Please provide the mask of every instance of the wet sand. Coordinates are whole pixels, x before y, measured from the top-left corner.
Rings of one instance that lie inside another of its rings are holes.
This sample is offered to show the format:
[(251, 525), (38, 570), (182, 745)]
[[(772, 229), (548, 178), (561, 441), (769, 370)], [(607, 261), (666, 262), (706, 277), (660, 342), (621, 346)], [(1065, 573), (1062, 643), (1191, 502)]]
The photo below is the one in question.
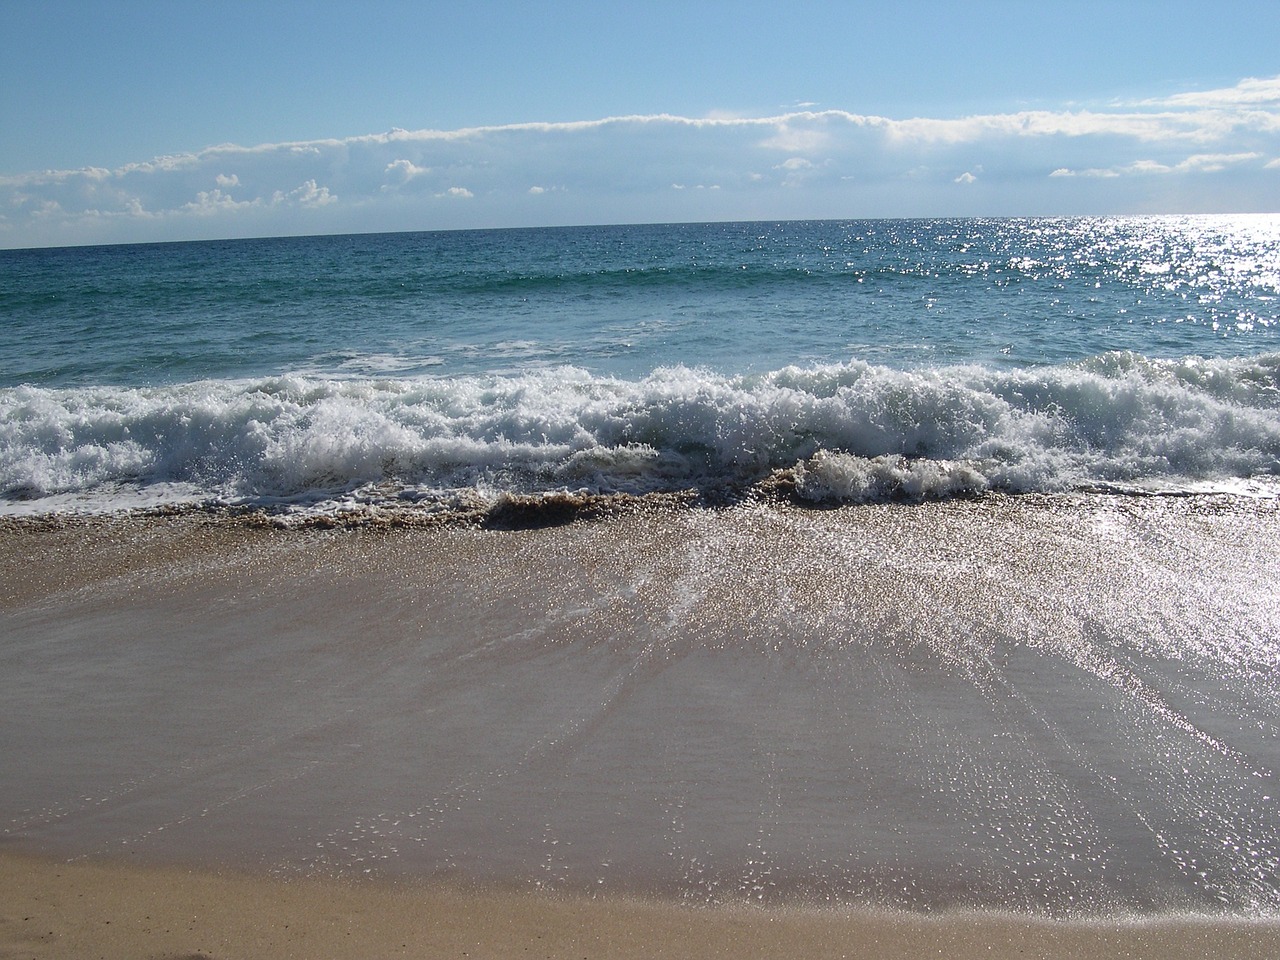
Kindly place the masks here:
[(867, 958), (873, 960), (943, 956), (954, 958), (1079, 958), (1268, 960), (1280, 954), (1280, 922), (1175, 918), (1067, 923), (1005, 915), (957, 913), (931, 917), (862, 909), (820, 910), (737, 907), (695, 908), (629, 898), (594, 899), (513, 892), (485, 892), (416, 885), (307, 880), (281, 881), (226, 872), (195, 872), (111, 863), (62, 863), (4, 854), (0, 858), (0, 957), (72, 960), (238, 960), (251, 957), (260, 960), (374, 960), (385, 957), (619, 958)]
[(1280, 823), (1273, 773), (1280, 764), (1279, 598), (1280, 520), (1275, 502), (1219, 497), (1164, 499), (1084, 495), (803, 510), (780, 504), (660, 510), (534, 530), (406, 529), (275, 530), (203, 514), (4, 524), (0, 532), (0, 702), (6, 703), (0, 764), (1, 956), (520, 956), (766, 956), (1200, 956), (1276, 956)]

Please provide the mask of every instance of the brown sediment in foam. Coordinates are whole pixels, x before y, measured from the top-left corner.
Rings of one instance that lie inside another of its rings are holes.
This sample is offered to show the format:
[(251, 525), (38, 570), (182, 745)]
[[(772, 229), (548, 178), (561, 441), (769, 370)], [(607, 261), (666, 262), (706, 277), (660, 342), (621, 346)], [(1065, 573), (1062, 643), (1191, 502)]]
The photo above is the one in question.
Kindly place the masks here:
[[(496, 530), (530, 530), (631, 515), (647, 511), (708, 505), (717, 497), (692, 489), (640, 494), (549, 491), (534, 493), (504, 492), (490, 498), (475, 493), (439, 501), (400, 500), (393, 498), (362, 504), (341, 505), (322, 511), (277, 509), (258, 505), (234, 506), (219, 505), (173, 508), (164, 511), (165, 515), (206, 515), (255, 527), (287, 529), (437, 529), (449, 527), (466, 527)], [(158, 516), (154, 511), (143, 516)]]
[(361, 883), (314, 879), (285, 881), (229, 872), (201, 872), (110, 862), (65, 863), (8, 854), (0, 857), (0, 956), (19, 958), (158, 958), (185, 960), (420, 957), (651, 958), (778, 957), (907, 959), (939, 955), (955, 958), (1116, 958), (1163, 960), (1212, 957), (1261, 960), (1280, 955), (1280, 921), (1178, 917), (1063, 922), (990, 913), (913, 914), (854, 908), (835, 910), (736, 907), (696, 908), (643, 899), (597, 899), (434, 885)]

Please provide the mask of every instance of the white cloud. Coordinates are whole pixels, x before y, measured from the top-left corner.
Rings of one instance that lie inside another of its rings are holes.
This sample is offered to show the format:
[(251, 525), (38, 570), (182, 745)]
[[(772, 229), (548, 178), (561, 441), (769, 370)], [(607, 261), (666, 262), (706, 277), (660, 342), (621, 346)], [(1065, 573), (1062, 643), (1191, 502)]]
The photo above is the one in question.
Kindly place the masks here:
[(1262, 154), (1254, 152), (1227, 154), (1196, 154), (1171, 164), (1163, 163), (1148, 159), (1137, 160), (1126, 164), (1108, 168), (1089, 168), (1078, 170), (1059, 168), (1050, 173), (1050, 177), (1114, 178), (1124, 176), (1139, 176), (1222, 172), (1230, 167), (1261, 159)]
[(1140, 101), (1140, 105), (1168, 107), (1224, 107), (1280, 105), (1280, 76), (1268, 78), (1245, 78), (1232, 87), (1203, 91), (1193, 91), (1159, 98)]
[(1114, 170), (1095, 168), (1089, 168), (1081, 170), (1074, 170), (1063, 167), (1054, 170), (1048, 175), (1053, 178), (1087, 177), (1092, 178), (1112, 178), (1119, 177), (1120, 173)]
[(182, 207), (183, 212), (191, 213), (202, 216), (207, 216), (247, 208), (253, 206), (253, 201), (236, 201), (220, 189), (209, 191), (202, 191), (197, 194), (195, 201), (189, 202)]
[(1224, 170), (1230, 166), (1247, 163), (1260, 159), (1262, 155), (1257, 152), (1244, 152), (1228, 154), (1200, 154), (1189, 157), (1174, 168), (1175, 172), (1197, 171), (1202, 172), (1218, 172)]
[[(1280, 157), (1280, 77), (1244, 80), (1230, 88), (1182, 94), (1104, 109), (1024, 111), (957, 118), (885, 118), (834, 110), (800, 110), (767, 117), (635, 115), (556, 123), (536, 122), (445, 130), (393, 130), (356, 137), (240, 146), (228, 144), (111, 168), (91, 164), (79, 169), (0, 176), (0, 243), (7, 246), (173, 237), (481, 225), (527, 222), (585, 222), (700, 217), (911, 215), (951, 212), (961, 196), (1018, 198), (1012, 213), (1056, 210), (1054, 197), (1069, 196), (1092, 212), (1135, 209), (1138, 181), (1196, 176), (1199, 202), (1236, 210), (1275, 210), (1274, 158)], [(953, 187), (980, 179), (1003, 190), (959, 193)], [(472, 201), (457, 206), (438, 202), (450, 198)]]
[(1093, 111), (1058, 112), (1050, 111), (1030, 111), (1011, 114), (979, 115), (956, 119), (919, 118), (886, 122), (886, 131), (893, 140), (959, 144), (1001, 139), (1067, 137), (1122, 137), (1145, 141), (1178, 141), (1207, 142), (1227, 136), (1237, 129), (1277, 130), (1276, 117), (1269, 114), (1255, 116), (1245, 112), (1233, 113), (1215, 110), (1107, 113)]
[(289, 192), (275, 191), (272, 196), (272, 204), (276, 205), (285, 204), (295, 204), (307, 207), (319, 207), (337, 202), (337, 197), (332, 195), (328, 187), (318, 186), (315, 179), (309, 179)]
[(395, 184), (403, 184), (431, 173), (431, 167), (420, 166), (407, 159), (398, 159), (387, 164), (384, 172), (387, 180)]
[[(800, 113), (783, 119), (777, 123), (773, 134), (759, 144), (764, 148), (786, 153), (812, 153), (822, 151), (830, 144), (832, 135), (823, 114)], [(832, 117), (840, 117), (837, 113)]]

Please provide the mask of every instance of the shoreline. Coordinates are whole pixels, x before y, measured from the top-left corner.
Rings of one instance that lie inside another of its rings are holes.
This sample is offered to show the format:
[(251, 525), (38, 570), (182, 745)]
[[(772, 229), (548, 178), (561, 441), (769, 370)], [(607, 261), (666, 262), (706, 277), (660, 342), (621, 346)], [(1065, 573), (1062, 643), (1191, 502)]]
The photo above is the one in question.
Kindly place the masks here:
[[(791, 467), (774, 469), (752, 480), (635, 492), (596, 492), (564, 489), (479, 491), (474, 489), (425, 492), (397, 484), (371, 484), (313, 501), (198, 498), (157, 499), (152, 502), (90, 498), (62, 495), (36, 500), (0, 499), (0, 536), (74, 527), (91, 528), (115, 523), (180, 522), (297, 532), (328, 530), (476, 530), (514, 532), (661, 515), (675, 511), (727, 511), (750, 506), (815, 513), (1009, 502), (1052, 507), (1101, 501), (1190, 501), (1206, 505), (1273, 506), (1280, 502), (1280, 479), (1261, 477), (1184, 484), (1090, 483), (1055, 489), (1021, 490), (996, 486), (948, 486), (946, 480), (960, 466), (944, 461), (914, 461), (892, 456), (857, 461), (886, 475), (861, 484), (838, 478), (834, 486), (813, 478), (813, 464), (823, 465), (822, 455)], [(931, 487), (909, 471), (933, 466), (940, 472)]]
[(698, 957), (911, 958), (942, 953), (953, 958), (1116, 958), (1163, 960), (1210, 956), (1243, 960), (1265, 960), (1280, 953), (1280, 918), (1199, 917), (1182, 915), (1066, 921), (978, 911), (920, 914), (859, 907), (827, 908), (696, 907), (631, 897), (592, 898), (406, 882), (350, 881), (314, 878), (283, 880), (224, 870), (191, 870), (108, 861), (67, 862), (0, 852), (0, 957), (122, 960), (137, 957), (202, 960), (415, 957), (667, 958)]
[(1280, 552), (1275, 501), (1116, 498), (1103, 494), (804, 510), (784, 503), (669, 509), (507, 531), (452, 527), (285, 530), (194, 514), (0, 525), (0, 699), (11, 707), (0, 768), (0, 853), (67, 858), (130, 871), (132, 858), (178, 876), (275, 876), (280, 883), (442, 891), (456, 880), (485, 902), (513, 888), (550, 900), (613, 905), (655, 893), (669, 909), (795, 913), (797, 901), (948, 918), (1004, 909), (1025, 917), (1143, 916), (1146, 924), (1202, 915), (1270, 916), (1276, 911), (1275, 674), (1270, 643), (1280, 608), (1269, 587)]

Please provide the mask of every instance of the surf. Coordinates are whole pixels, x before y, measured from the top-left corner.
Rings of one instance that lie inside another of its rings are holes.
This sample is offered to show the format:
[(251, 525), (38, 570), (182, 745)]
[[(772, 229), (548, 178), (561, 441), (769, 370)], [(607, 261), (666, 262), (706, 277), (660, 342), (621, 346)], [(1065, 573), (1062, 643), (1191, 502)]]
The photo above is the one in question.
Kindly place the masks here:
[(151, 388), (109, 387), (62, 389), (26, 386), (0, 391), (0, 509), (58, 496), (160, 495), (166, 485), (186, 497), (218, 502), (321, 501), (370, 485), (442, 495), (468, 489), (516, 495), (560, 491), (630, 495), (749, 486), (785, 470), (806, 499), (841, 501), (1001, 492), (1052, 492), (1109, 485), (1176, 491), (1205, 484), (1270, 479), (1280, 474), (1280, 353), (1234, 359), (1161, 360), (1120, 352), (1065, 365), (1011, 371), (973, 365), (901, 370), (858, 360), (734, 376), (683, 366), (661, 368), (640, 379), (621, 379), (566, 366), (511, 375), (328, 379), (290, 375), (250, 380), (206, 381)]

